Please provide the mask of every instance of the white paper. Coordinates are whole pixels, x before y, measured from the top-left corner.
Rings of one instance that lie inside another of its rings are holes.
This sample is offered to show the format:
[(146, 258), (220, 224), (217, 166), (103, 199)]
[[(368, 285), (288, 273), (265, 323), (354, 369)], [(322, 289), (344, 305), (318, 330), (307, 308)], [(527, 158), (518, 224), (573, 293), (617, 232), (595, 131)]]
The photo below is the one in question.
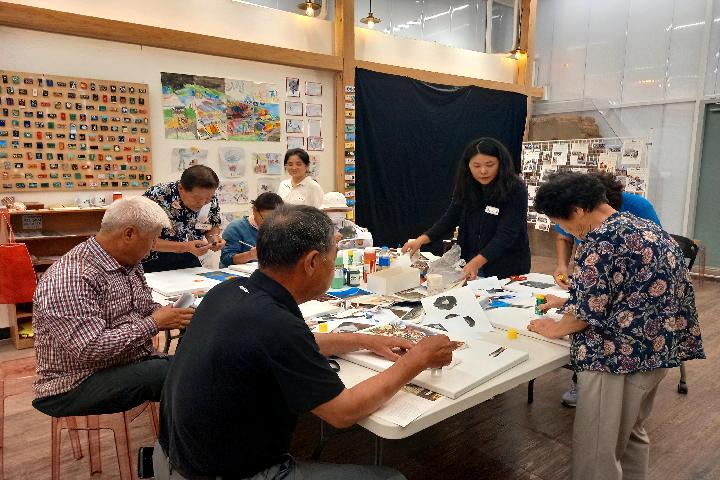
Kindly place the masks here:
[(241, 177), (245, 175), (245, 152), (242, 148), (234, 147), (219, 147), (218, 152), (221, 175), (225, 177)]
[(400, 390), (392, 398), (373, 414), (373, 416), (398, 425), (402, 427), (405, 427), (420, 416), (432, 409), (434, 402), (420, 397), (416, 395)]
[(467, 284), (470, 287), (475, 291), (482, 290), (489, 290), (498, 289), (502, 288), (503, 283), (499, 280), (497, 276), (492, 276), (494, 277), (478, 278), (476, 280), (468, 281)]
[(174, 308), (187, 308), (194, 304), (195, 300), (195, 296), (191, 293), (185, 292), (187, 293), (183, 293), (173, 305)]
[(645, 196), (647, 193), (649, 174), (649, 168), (627, 168), (627, 177), (625, 190), (629, 192)]
[(471, 287), (467, 286), (451, 290), (420, 300), (426, 313), (424, 323), (439, 323), (451, 333), (468, 338), (477, 338), (478, 333), (489, 332), (494, 330), (478, 301)]
[(586, 165), (588, 157), (588, 143), (572, 143), (570, 150), (570, 165), (575, 166)]

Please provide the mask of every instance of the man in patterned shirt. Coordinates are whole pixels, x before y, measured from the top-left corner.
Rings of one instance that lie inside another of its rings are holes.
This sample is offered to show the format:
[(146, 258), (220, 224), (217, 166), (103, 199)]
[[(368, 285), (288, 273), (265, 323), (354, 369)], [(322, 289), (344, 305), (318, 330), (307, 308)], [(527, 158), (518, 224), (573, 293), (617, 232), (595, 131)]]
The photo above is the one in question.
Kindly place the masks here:
[(143, 264), (145, 272), (163, 271), (201, 266), (199, 258), (209, 251), (220, 251), (225, 246), (225, 242), (219, 234), (221, 222), (219, 204), (215, 193), (219, 185), (219, 178), (211, 168), (201, 165), (194, 165), (184, 170), (179, 181), (158, 184), (148, 189), (144, 195), (158, 204), (165, 212), (170, 220), (170, 226), (163, 229), (150, 257)]
[(194, 309), (163, 307), (153, 301), (140, 262), (149, 253), (161, 230), (169, 225), (168, 218), (158, 205), (143, 196), (116, 201), (108, 207), (103, 217), (99, 233), (71, 250), (50, 267), (40, 280), (34, 298), (34, 327), (38, 377), (34, 385), (36, 396), (32, 406), (46, 414), (54, 417), (111, 413), (124, 411), (148, 400), (159, 401), (170, 358), (155, 351), (152, 338), (160, 331), (188, 326)]
[(653, 222), (625, 213), (619, 213), (608, 204), (604, 187), (597, 178), (581, 173), (560, 173), (538, 188), (534, 207), (584, 243), (576, 254), (576, 264), (563, 317), (559, 322), (546, 318), (531, 321), (528, 329), (550, 338), (558, 338), (571, 333), (571, 363), (578, 376), (578, 399), (573, 436), (573, 478), (587, 480), (646, 479), (649, 460), (649, 440), (645, 427), (658, 386), (670, 368), (678, 367), (681, 362), (704, 357), (693, 288), (681, 249), (670, 235)]

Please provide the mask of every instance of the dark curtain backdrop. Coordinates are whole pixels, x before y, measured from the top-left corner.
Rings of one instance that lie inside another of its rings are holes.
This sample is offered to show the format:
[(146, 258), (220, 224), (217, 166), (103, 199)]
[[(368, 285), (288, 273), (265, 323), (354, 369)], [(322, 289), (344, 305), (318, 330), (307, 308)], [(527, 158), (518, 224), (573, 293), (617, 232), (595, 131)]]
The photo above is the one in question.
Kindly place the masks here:
[(424, 232), (443, 214), (451, 199), (455, 172), (465, 145), (474, 139), (486, 136), (497, 138), (509, 148), (518, 171), (527, 107), (525, 95), (476, 87), (458, 87), (426, 83), (406, 77), (384, 74), (356, 68), (356, 216), (359, 225), (371, 229), (376, 245), (394, 247)]

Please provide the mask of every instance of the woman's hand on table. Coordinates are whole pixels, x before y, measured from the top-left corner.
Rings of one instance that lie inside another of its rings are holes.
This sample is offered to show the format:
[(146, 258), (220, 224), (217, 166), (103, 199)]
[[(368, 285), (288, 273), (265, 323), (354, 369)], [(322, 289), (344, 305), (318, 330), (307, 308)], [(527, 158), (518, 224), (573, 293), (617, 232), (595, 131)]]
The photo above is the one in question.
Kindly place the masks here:
[(423, 243), (420, 238), (415, 238), (417, 239), (412, 239), (407, 241), (402, 247), (401, 252), (404, 253), (408, 252), (412, 256), (422, 247)]
[(183, 242), (184, 249), (186, 253), (191, 253), (196, 256), (199, 257), (206, 254), (209, 249), (210, 249), (211, 245), (205, 241), (201, 240), (193, 240), (195, 241)]
[(531, 321), (528, 326), (528, 330), (539, 334), (547, 338), (552, 339), (557, 339), (561, 337), (556, 331), (557, 322), (550, 318), (542, 317), (544, 318), (535, 319)]
[(546, 312), (551, 309), (556, 308), (554, 309), (560, 308), (564, 305), (567, 299), (553, 295), (547, 294), (545, 297), (546, 303), (540, 305), (540, 309), (544, 312)]

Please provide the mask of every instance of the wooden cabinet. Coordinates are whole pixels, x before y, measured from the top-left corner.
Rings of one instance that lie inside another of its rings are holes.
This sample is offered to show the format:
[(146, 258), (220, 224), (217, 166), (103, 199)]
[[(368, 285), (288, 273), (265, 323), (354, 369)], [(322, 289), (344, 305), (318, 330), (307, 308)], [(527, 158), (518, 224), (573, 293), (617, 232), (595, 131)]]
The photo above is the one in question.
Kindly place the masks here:
[[(31, 256), (38, 279), (48, 267), (66, 252), (93, 235), (99, 230), (105, 208), (62, 208), (25, 211), (21, 212), (10, 211), (9, 217), (15, 236), (15, 241), (25, 243)], [(34, 342), (31, 335), (32, 309), (32, 303), (2, 306), (0, 314), (6, 316), (10, 327), (11, 337), (18, 349), (32, 347)], [(0, 222), (0, 243), (7, 243), (10, 237), (6, 217), (3, 216)]]

